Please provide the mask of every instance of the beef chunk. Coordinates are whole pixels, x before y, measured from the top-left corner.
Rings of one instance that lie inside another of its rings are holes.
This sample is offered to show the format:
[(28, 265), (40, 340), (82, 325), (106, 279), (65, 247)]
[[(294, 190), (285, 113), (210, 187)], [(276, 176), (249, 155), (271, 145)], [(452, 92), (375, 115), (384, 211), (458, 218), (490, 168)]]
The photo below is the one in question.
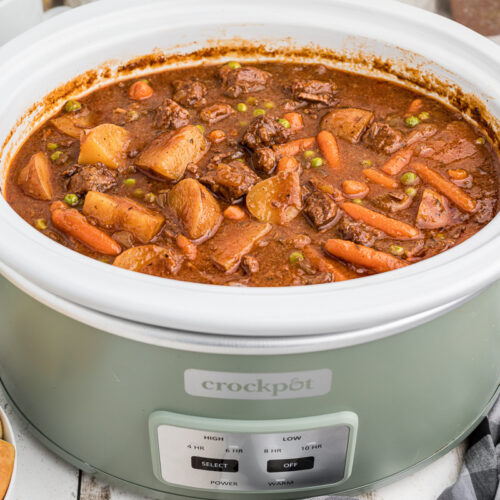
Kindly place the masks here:
[(222, 81), (223, 90), (225, 95), (235, 98), (244, 93), (255, 92), (261, 91), (265, 89), (267, 84), (271, 78), (271, 74), (267, 72), (250, 66), (233, 69), (228, 66), (224, 66), (219, 70), (219, 74)]
[(207, 101), (205, 97), (207, 93), (207, 87), (202, 83), (195, 80), (177, 80), (172, 83), (175, 91), (175, 92), (172, 98), (183, 106), (197, 108), (205, 105)]
[(391, 154), (402, 148), (404, 144), (403, 134), (387, 124), (380, 122), (375, 122), (370, 128), (366, 136), (366, 142), (373, 148), (380, 152), (387, 154)]
[(260, 148), (254, 151), (253, 162), (254, 168), (265, 173), (270, 174), (274, 169), (277, 161), (275, 152), (270, 148)]
[(260, 178), (249, 168), (243, 163), (239, 161), (234, 161), (227, 163), (211, 164), (205, 174), (199, 180), (210, 188), (215, 193), (227, 201), (231, 203), (245, 195), (248, 191)]
[(328, 106), (332, 106), (336, 104), (337, 100), (334, 96), (337, 92), (337, 87), (333, 82), (329, 81), (310, 80), (298, 79), (291, 84), (291, 92), (294, 99), (300, 101), (306, 101)]
[(190, 116), (188, 111), (173, 100), (168, 98), (166, 98), (160, 106), (156, 110), (154, 121), (154, 126), (157, 128), (165, 129), (169, 128), (176, 129), (180, 128), (189, 124)]
[(406, 138), (406, 144), (409, 145), (423, 141), (435, 135), (438, 131), (438, 126), (431, 124), (421, 124), (417, 129), (410, 132)]
[(228, 104), (224, 103), (220, 103), (218, 104), (214, 104), (203, 109), (200, 113), (200, 118), (204, 121), (210, 124), (213, 124), (225, 119), (232, 115), (236, 113), (234, 109)]
[(106, 167), (97, 165), (99, 166), (84, 166), (78, 167), (75, 173), (70, 178), (68, 185), (68, 191), (77, 194), (83, 194), (89, 191), (95, 191), (104, 192), (108, 190), (116, 184), (116, 178)]
[(324, 116), (321, 122), (321, 129), (330, 131), (336, 136), (355, 144), (359, 142), (363, 134), (373, 119), (373, 113), (359, 108), (344, 108), (331, 111)]
[(240, 264), (246, 274), (251, 274), (255, 273), (259, 271), (259, 264), (258, 260), (254, 257), (249, 255), (245, 255), (242, 259)]
[(342, 238), (346, 240), (349, 240), (362, 245), (372, 247), (377, 240), (384, 237), (384, 233), (374, 228), (368, 226), (361, 222), (353, 220), (344, 216), (339, 225), (339, 231)]
[(314, 227), (321, 229), (326, 227), (334, 221), (338, 211), (338, 207), (332, 197), (327, 193), (319, 191), (316, 191), (308, 197), (305, 203), (303, 212)]
[(255, 119), (248, 127), (241, 141), (243, 145), (253, 150), (264, 147), (268, 147), (274, 144), (286, 142), (292, 134), (291, 129), (285, 127), (278, 121), (267, 116), (263, 115)]

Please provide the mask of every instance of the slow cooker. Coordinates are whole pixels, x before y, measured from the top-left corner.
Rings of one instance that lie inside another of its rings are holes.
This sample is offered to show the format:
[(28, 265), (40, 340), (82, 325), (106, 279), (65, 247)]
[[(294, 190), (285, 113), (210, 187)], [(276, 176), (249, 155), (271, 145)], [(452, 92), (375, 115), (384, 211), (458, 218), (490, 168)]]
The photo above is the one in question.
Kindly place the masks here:
[[(498, 393), (500, 377), (499, 280), (500, 220), (498, 216), (475, 236), (447, 252), (404, 269), (349, 282), (303, 287), (247, 289), (186, 283), (133, 273), (87, 258), (53, 242), (25, 223), (0, 197), (0, 267), (1, 281), (0, 380), (9, 398), (35, 434), (51, 449), (81, 469), (156, 498), (251, 498), (292, 499), (339, 492), (353, 494), (370, 489), (435, 460), (467, 436), (491, 406)], [(243, 2), (186, 0), (104, 0), (48, 20), (0, 49), (0, 167), (3, 180), (10, 159), (31, 130), (69, 99), (110, 82), (172, 66), (235, 59), (281, 59), (315, 61), (392, 80), (424, 91), (468, 114), (496, 144), (500, 111), (500, 50), (493, 43), (444, 18), (388, 0), (284, 0)]]

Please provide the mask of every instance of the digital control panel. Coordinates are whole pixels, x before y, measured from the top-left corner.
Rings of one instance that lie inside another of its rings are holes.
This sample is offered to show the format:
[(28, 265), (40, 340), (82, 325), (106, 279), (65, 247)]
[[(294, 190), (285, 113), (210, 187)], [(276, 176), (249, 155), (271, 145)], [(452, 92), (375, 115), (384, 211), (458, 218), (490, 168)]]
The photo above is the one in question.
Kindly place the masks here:
[(303, 418), (259, 421), (227, 420), (186, 416), (167, 412), (155, 412), (150, 419), (150, 430), (155, 474), (161, 481), (175, 485), (209, 490), (213, 489), (239, 491), (263, 491), (307, 488), (334, 484), (346, 479), (350, 474), (357, 430), (357, 416), (349, 412)]

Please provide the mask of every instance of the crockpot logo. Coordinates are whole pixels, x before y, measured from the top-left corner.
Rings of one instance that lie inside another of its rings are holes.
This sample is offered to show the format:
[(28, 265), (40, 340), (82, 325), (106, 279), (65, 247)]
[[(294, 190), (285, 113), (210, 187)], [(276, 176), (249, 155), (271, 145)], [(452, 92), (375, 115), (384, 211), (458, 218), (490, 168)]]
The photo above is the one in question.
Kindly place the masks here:
[(192, 396), (226, 399), (270, 400), (283, 399), (303, 398), (324, 395), (331, 391), (332, 371), (327, 369), (293, 372), (271, 373), (245, 373), (221, 372), (191, 369), (187, 369), (184, 374), (185, 391)]

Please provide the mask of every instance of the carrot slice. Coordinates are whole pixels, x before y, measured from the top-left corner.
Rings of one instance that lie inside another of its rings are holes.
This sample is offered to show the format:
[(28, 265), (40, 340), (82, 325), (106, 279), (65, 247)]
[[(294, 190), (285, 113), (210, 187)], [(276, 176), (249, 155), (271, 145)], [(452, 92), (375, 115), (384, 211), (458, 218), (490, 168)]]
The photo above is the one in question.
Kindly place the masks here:
[(349, 269), (343, 264), (330, 258), (323, 254), (323, 252), (316, 248), (308, 244), (303, 250), (303, 253), (310, 262), (321, 272), (328, 272), (332, 274), (335, 282), (357, 278), (360, 275)]
[(176, 238), (176, 243), (177, 245), (188, 260), (192, 261), (196, 259), (197, 253), (197, 246), (182, 234), (179, 234)]
[(402, 169), (408, 165), (413, 155), (413, 147), (406, 147), (397, 152), (390, 158), (387, 161), (380, 169), (385, 173), (389, 175), (395, 175), (399, 174)]
[(247, 216), (245, 211), (240, 207), (239, 206), (231, 205), (224, 210), (223, 215), (226, 218), (231, 220), (240, 221), (246, 219)]
[(285, 156), (295, 156), (314, 146), (316, 141), (316, 137), (309, 137), (305, 138), (298, 139), (276, 146), (273, 148), (278, 158)]
[(56, 207), (52, 210), (51, 219), (55, 227), (80, 241), (92, 249), (100, 253), (108, 255), (118, 255), (121, 251), (121, 247), (117, 242), (104, 232), (91, 224), (87, 220), (82, 214), (75, 209), (63, 208)]
[(340, 153), (337, 142), (334, 135), (330, 131), (324, 130), (318, 134), (317, 139), (318, 144), (321, 151), (331, 168), (341, 168), (341, 160)]
[(452, 182), (442, 176), (437, 172), (426, 165), (422, 163), (414, 163), (413, 166), (415, 170), (424, 181), (431, 185), (447, 197), (461, 209), (467, 212), (474, 212), (477, 206), (477, 202)]
[(371, 248), (362, 245), (358, 245), (352, 242), (339, 239), (330, 239), (325, 243), (325, 248), (328, 253), (334, 256), (356, 265), (366, 267), (374, 270), (377, 272), (384, 272), (404, 267), (409, 264), (385, 252), (375, 250)]
[(345, 202), (340, 206), (348, 215), (354, 219), (359, 220), (371, 226), (383, 231), (389, 236), (396, 238), (414, 238), (419, 235), (419, 231), (414, 227), (399, 220), (390, 218), (356, 203)]
[(289, 172), (298, 171), (300, 167), (299, 161), (294, 158), (295, 157), (285, 156), (287, 157), (282, 157), (279, 161), (277, 167), (277, 172), (279, 173), (288, 171)]
[(288, 121), (290, 125), (290, 129), (294, 132), (301, 130), (304, 126), (302, 115), (296, 112), (290, 112), (283, 115), (283, 118), (287, 120)]
[(407, 115), (411, 115), (418, 112), (422, 109), (423, 105), (423, 100), (419, 98), (413, 100), (407, 110)]
[(134, 100), (142, 100), (150, 98), (154, 92), (150, 85), (144, 80), (141, 80), (136, 82), (130, 87), (129, 92), (129, 97)]
[(363, 169), (363, 174), (372, 182), (378, 184), (382, 186), (390, 189), (394, 189), (398, 187), (398, 182), (394, 179), (379, 171), (373, 168)]

